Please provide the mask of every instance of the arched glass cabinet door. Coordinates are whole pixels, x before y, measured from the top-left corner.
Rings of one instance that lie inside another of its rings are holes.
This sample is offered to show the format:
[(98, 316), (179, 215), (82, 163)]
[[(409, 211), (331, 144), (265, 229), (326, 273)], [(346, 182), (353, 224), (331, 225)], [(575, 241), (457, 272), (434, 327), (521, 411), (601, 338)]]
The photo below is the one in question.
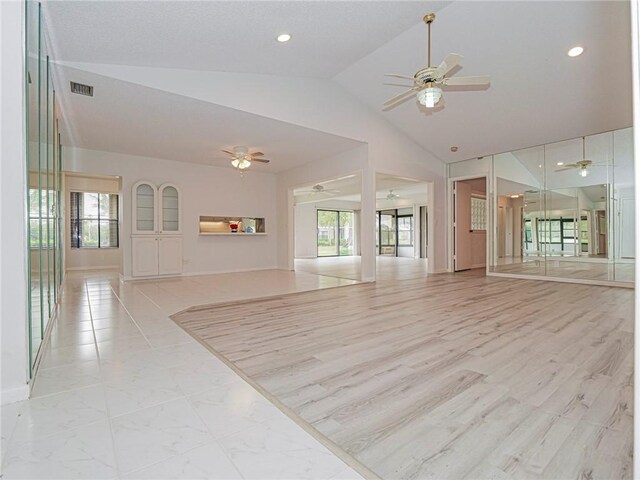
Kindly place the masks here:
[(146, 181), (137, 182), (133, 187), (132, 196), (133, 217), (132, 234), (154, 234), (158, 232), (157, 224), (156, 199), (157, 191), (154, 185)]
[(159, 225), (160, 233), (170, 234), (174, 233), (176, 234), (181, 232), (181, 216), (180, 209), (181, 207), (180, 192), (177, 186), (167, 183), (159, 187), (160, 209), (160, 216), (161, 220)]

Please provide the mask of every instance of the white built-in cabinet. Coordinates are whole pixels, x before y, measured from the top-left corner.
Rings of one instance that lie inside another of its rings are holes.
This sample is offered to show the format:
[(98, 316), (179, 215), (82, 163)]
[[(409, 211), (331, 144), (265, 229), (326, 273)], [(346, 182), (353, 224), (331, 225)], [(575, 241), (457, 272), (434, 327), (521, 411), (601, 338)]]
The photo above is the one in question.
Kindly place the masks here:
[(182, 252), (182, 225), (180, 190), (176, 185), (169, 183), (156, 187), (153, 183), (146, 181), (139, 181), (132, 188), (132, 276), (137, 277), (181, 274), (183, 261)]

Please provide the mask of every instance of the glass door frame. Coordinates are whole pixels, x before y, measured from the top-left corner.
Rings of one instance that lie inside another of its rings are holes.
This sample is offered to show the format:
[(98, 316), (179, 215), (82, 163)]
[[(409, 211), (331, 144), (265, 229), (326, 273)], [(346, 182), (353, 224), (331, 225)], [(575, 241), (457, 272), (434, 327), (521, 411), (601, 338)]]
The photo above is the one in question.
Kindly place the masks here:
[[(316, 208), (316, 256), (324, 258), (328, 257), (355, 256), (356, 254), (354, 250), (355, 244), (351, 247), (352, 253), (346, 254), (342, 254), (340, 250), (340, 242), (342, 238), (341, 233), (340, 213), (346, 213), (350, 214), (355, 228), (355, 212), (352, 210), (343, 210), (327, 208)], [(336, 214), (336, 222), (335, 226), (336, 236), (335, 234), (336, 242), (336, 253), (333, 255), (320, 255), (318, 242), (319, 238), (319, 227), (318, 223), (320, 212), (331, 212)]]

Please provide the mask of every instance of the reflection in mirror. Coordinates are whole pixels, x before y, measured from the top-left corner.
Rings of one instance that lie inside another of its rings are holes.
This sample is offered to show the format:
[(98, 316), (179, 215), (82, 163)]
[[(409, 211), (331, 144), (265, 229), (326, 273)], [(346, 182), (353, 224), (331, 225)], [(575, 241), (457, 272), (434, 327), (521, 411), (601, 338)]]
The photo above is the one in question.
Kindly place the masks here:
[(631, 128), (495, 155), (493, 168), (495, 181), (496, 209), (491, 272), (538, 275), (587, 280), (632, 282), (635, 258), (634, 243), (634, 202), (632, 132)]

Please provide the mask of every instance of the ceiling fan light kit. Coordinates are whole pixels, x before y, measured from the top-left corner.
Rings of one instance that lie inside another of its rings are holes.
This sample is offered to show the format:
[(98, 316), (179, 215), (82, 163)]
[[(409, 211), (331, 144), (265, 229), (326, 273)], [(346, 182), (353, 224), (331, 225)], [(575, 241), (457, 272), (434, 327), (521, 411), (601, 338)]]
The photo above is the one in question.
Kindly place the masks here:
[(231, 156), (231, 165), (242, 173), (251, 166), (252, 162), (270, 163), (270, 160), (256, 157), (262, 157), (265, 153), (257, 152), (249, 153), (248, 148), (244, 146), (234, 146), (233, 151), (225, 150), (221, 151)]
[(445, 76), (450, 72), (464, 59), (462, 55), (451, 53), (436, 67), (431, 67), (431, 25), (435, 19), (435, 14), (431, 13), (424, 16), (423, 21), (427, 24), (428, 32), (427, 67), (421, 69), (412, 76), (393, 74), (385, 74), (388, 76), (413, 81), (413, 86), (404, 92), (386, 101), (383, 106), (390, 109), (405, 101), (410, 95), (415, 94), (419, 103), (429, 109), (436, 107), (442, 98), (443, 92), (441, 87), (452, 86), (477, 86), (488, 85), (491, 80), (489, 76), (458, 77), (454, 78)]
[(428, 108), (434, 108), (435, 106), (440, 100), (442, 96), (442, 89), (435, 87), (429, 87), (423, 90), (422, 90), (417, 93), (417, 98), (420, 104)]

